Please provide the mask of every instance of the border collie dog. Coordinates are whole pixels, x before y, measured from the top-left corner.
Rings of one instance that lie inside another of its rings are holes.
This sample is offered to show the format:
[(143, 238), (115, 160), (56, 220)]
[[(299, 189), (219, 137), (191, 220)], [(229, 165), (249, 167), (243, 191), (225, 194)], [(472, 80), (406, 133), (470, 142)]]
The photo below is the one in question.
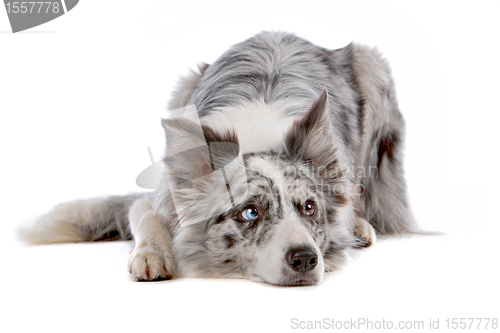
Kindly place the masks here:
[(417, 232), (417, 228), (408, 202), (402, 162), (404, 121), (398, 108), (394, 85), (388, 65), (377, 50), (354, 44), (335, 50), (324, 49), (287, 32), (263, 32), (232, 47), (211, 65), (205, 64), (181, 80), (169, 104), (169, 110), (182, 110), (183, 114), (162, 120), (167, 142), (161, 179), (155, 192), (81, 200), (60, 204), (38, 219), (33, 227), (18, 230), (21, 238), (30, 243), (74, 242), (107, 239), (135, 239), (135, 247), (129, 261), (129, 271), (135, 280), (148, 281), (182, 277), (241, 278), (278, 285), (309, 285), (321, 282), (325, 272), (339, 269), (358, 249), (374, 244), (377, 234), (400, 234)]

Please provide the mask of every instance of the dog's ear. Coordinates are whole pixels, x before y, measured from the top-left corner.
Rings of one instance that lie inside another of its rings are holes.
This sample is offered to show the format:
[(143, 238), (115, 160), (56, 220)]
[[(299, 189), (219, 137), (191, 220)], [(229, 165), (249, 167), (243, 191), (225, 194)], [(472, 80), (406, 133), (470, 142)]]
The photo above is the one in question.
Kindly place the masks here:
[(309, 110), (300, 120), (295, 121), (288, 133), (285, 135), (284, 148), (289, 158), (306, 161), (318, 166), (322, 165), (325, 166), (334, 162), (337, 150), (332, 140), (333, 134), (332, 126), (328, 112), (328, 94), (326, 88), (322, 93), (313, 103)]
[(181, 77), (177, 83), (177, 87), (174, 91), (169, 102), (168, 107), (169, 110), (174, 110), (180, 108), (185, 107), (190, 104), (191, 98), (205, 72), (209, 67), (209, 65), (205, 63), (200, 63), (202, 64), (198, 64), (198, 72), (191, 70), (186, 76)]
[[(341, 191), (346, 191), (347, 171), (346, 166), (334, 141), (334, 134), (331, 121), (328, 110), (328, 94), (326, 88), (314, 102), (306, 114), (299, 120), (295, 121), (288, 133), (285, 135), (284, 144), (284, 151), (288, 158), (297, 162), (305, 162), (313, 167), (315, 173), (322, 181), (323, 185), (331, 190), (335, 187)], [(346, 201), (346, 197), (340, 196), (336, 200)]]
[(224, 212), (231, 208), (235, 200), (234, 196), (241, 197), (242, 193), (241, 185), (246, 184), (246, 176), (243, 165), (243, 161), (240, 154), (238, 140), (234, 132), (218, 133), (211, 128), (191, 121), (184, 118), (176, 118), (172, 119), (163, 119), (162, 124), (165, 130), (167, 141), (167, 152), (164, 162), (166, 177), (180, 225), (186, 225), (207, 220)]

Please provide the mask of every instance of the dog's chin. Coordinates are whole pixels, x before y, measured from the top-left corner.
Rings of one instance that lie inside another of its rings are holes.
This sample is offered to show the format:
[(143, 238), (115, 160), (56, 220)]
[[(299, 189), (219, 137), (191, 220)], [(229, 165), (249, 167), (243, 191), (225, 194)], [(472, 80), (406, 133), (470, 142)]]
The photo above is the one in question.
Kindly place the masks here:
[(312, 272), (303, 274), (285, 272), (287, 273), (282, 274), (280, 278), (276, 280), (265, 279), (259, 276), (255, 275), (250, 279), (257, 282), (267, 283), (278, 286), (310, 286), (315, 285), (321, 282), (323, 278), (323, 274), (320, 274)]
[(315, 285), (319, 282), (313, 280), (303, 279), (299, 279), (297, 280), (284, 280), (279, 283), (275, 283), (275, 285), (280, 286), (310, 286)]
[(318, 284), (322, 280), (323, 274), (286, 274), (282, 279), (277, 282), (279, 283), (274, 283), (275, 285), (284, 286), (309, 286)]

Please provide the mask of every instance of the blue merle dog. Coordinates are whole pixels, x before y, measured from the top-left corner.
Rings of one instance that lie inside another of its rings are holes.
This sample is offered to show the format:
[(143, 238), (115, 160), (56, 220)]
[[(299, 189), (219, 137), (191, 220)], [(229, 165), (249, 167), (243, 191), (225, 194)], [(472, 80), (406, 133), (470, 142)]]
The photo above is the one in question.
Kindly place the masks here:
[(232, 47), (211, 65), (203, 65), (180, 81), (169, 106), (173, 111), (193, 104), (197, 111), (198, 122), (186, 117), (174, 117), (162, 120), (167, 142), (162, 180), (155, 192), (76, 201), (61, 204), (39, 219), (32, 228), (20, 230), (19, 236), (32, 243), (91, 241), (105, 239), (135, 239), (135, 248), (129, 261), (129, 270), (135, 280), (147, 281), (184, 277), (217, 277), (244, 278), (279, 285), (308, 285), (320, 282), (326, 272), (338, 269), (359, 249), (374, 244), (377, 234), (403, 234), (418, 231), (408, 203), (402, 161), (404, 121), (398, 108), (394, 85), (387, 62), (374, 49), (354, 44), (335, 50), (322, 48), (292, 34), (280, 32), (263, 32)]

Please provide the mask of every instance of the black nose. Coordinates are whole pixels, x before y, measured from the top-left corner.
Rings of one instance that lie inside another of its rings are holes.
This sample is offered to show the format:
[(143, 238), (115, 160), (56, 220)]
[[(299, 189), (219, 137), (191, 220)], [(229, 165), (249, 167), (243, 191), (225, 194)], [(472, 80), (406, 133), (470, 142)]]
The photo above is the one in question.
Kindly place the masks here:
[(294, 247), (289, 249), (285, 255), (285, 258), (290, 267), (294, 270), (298, 272), (305, 272), (314, 269), (317, 264), (318, 258), (315, 249), (311, 247), (307, 246), (302, 246), (300, 247)]

